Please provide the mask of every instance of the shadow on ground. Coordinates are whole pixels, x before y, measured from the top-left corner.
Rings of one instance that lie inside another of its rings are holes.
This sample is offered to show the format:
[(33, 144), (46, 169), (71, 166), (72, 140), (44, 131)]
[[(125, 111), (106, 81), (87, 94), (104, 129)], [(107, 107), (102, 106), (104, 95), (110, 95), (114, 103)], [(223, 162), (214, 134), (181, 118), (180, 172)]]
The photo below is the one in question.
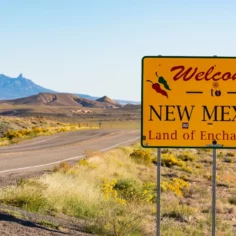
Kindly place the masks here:
[(66, 234), (60, 231), (46, 228), (30, 221), (19, 219), (15, 217), (4, 213), (0, 213), (0, 221), (14, 222), (22, 225), (28, 227), (32, 227), (45, 230), (52, 232), (64, 234)]

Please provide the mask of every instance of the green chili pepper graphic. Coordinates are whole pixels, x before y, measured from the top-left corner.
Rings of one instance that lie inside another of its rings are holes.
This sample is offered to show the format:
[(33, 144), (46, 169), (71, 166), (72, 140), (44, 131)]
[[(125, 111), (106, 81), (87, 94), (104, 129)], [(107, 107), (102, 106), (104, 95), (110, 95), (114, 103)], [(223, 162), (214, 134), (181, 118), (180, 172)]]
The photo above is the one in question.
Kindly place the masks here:
[(171, 90), (169, 87), (168, 83), (167, 82), (164, 78), (165, 77), (160, 76), (162, 77), (159, 77), (156, 71), (156, 75), (159, 79), (158, 82), (164, 85), (164, 86), (167, 90)]

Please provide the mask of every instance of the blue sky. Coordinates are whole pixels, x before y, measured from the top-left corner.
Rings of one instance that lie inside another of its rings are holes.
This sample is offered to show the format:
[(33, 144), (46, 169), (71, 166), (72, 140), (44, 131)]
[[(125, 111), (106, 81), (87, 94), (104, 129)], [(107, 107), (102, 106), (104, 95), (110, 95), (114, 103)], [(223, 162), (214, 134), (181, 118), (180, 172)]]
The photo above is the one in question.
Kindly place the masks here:
[(141, 58), (146, 55), (183, 55), (210, 56), (214, 55), (223, 56), (236, 56), (236, 13), (236, 1), (211, 1), (159, 0), (151, 1), (113, 0), (42, 0), (38, 1), (26, 0), (0, 0), (0, 7), (1, 11), (0, 18), (0, 73), (13, 77), (17, 77), (21, 73), (41, 86), (61, 92), (82, 93), (98, 96), (106, 95), (116, 99), (123, 99), (141, 101)]

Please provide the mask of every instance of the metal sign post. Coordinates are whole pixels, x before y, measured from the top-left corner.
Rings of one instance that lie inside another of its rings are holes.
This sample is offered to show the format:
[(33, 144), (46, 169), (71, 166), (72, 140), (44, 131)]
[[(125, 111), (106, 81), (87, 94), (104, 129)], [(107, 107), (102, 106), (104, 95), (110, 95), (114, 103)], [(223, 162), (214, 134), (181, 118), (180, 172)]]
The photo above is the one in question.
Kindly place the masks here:
[(161, 150), (159, 147), (157, 150), (157, 236), (160, 236), (160, 228), (161, 214), (160, 210), (161, 210), (160, 204), (161, 192)]
[(212, 236), (215, 236), (216, 234), (216, 148), (214, 148), (213, 151), (213, 156), (212, 173)]

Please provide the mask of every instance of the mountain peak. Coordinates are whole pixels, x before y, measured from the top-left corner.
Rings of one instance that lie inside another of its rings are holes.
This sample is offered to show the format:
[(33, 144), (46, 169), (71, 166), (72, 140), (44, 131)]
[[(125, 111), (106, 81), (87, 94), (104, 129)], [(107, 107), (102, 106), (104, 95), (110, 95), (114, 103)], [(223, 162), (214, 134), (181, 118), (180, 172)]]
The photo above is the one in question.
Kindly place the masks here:
[(97, 101), (106, 102), (113, 102), (113, 100), (107, 96), (106, 95), (102, 97), (97, 99)]
[(37, 94), (40, 92), (53, 92), (53, 91), (42, 87), (36, 84), (30, 80), (24, 78), (22, 73), (20, 73), (18, 77), (14, 78), (12, 78), (2, 74), (0, 76), (0, 99), (14, 99), (18, 98), (25, 97)]
[(21, 72), (17, 78), (18, 79), (22, 79), (23, 78), (23, 74)]
[(96, 99), (96, 101), (103, 102), (111, 104), (115, 106), (119, 106), (121, 105), (107, 96), (104, 96), (98, 99)]

